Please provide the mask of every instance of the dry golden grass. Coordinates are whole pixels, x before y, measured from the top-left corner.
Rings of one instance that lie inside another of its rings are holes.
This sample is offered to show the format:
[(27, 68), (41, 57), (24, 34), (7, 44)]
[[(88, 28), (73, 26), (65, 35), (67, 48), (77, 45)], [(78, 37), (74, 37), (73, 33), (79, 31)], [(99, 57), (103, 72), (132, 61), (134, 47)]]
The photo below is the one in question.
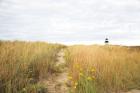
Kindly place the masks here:
[[(66, 51), (66, 58), (65, 56), (69, 69), (69, 77), (72, 83), (72, 93), (107, 93), (123, 91), (127, 91), (131, 89), (140, 89), (140, 52), (139, 48), (135, 48), (118, 46), (112, 46), (108, 45), (104, 46), (98, 46), (94, 45), (96, 46), (73, 46), (69, 47)], [(87, 81), (86, 79), (87, 76)], [(75, 84), (76, 81), (76, 86)], [(73, 87), (74, 85), (74, 89)]]
[[(70, 93), (110, 93), (114, 92), (127, 91), (131, 89), (140, 89), (140, 48), (138, 47), (133, 48), (129, 47), (115, 46), (105, 45), (107, 46), (71, 46), (67, 48), (65, 52), (65, 56), (68, 68), (69, 68), (69, 79), (71, 87), (70, 89)], [(41, 79), (45, 78), (45, 79), (53, 73), (57, 72), (59, 68), (55, 68), (56, 57), (59, 50), (64, 47), (64, 46), (56, 44), (52, 44), (36, 42), (37, 43), (25, 42), (17, 42), (19, 41), (11, 42), (7, 42), (9, 41), (3, 42), (1, 40), (0, 45), (0, 93), (38, 93), (38, 90), (42, 89), (44, 86), (37, 83)]]
[(37, 85), (37, 81), (42, 78), (47, 78), (49, 74), (53, 73), (57, 70), (56, 69), (54, 66), (56, 59), (56, 55), (59, 50), (64, 46), (56, 44), (51, 44), (36, 42), (37, 43), (25, 42), (17, 42), (19, 41), (11, 42), (7, 42), (9, 41), (3, 42), (1, 40), (0, 45), (0, 93), (35, 93), (37, 92), (37, 88), (40, 88), (41, 86), (42, 85)]

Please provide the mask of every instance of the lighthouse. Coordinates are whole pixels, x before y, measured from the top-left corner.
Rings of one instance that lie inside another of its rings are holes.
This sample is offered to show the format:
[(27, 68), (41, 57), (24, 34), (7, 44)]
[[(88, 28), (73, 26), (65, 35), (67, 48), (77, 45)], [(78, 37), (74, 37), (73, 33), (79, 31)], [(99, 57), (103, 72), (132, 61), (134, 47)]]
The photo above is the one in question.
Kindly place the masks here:
[(109, 39), (107, 37), (105, 40), (105, 44), (109, 44)]

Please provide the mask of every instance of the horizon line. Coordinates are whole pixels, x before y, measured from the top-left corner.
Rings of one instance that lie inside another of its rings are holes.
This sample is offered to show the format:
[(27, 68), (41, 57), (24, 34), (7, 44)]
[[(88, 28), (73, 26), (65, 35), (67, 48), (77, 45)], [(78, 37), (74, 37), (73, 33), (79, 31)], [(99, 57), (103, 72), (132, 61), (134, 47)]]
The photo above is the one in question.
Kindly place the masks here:
[[(67, 46), (76, 45), (105, 45), (105, 43), (103, 42), (89, 41), (81, 41), (75, 42), (77, 41), (73, 42), (75, 41), (68, 42), (60, 41), (51, 41), (47, 40), (49, 41), (45, 40), (17, 40), (19, 39), (15, 40), (12, 40), (8, 39), (10, 40), (6, 39), (8, 40), (2, 39), (0, 39), (0, 41), (8, 41), (13, 42), (17, 41), (22, 42), (42, 42), (47, 43), (58, 44), (69, 45)], [(134, 44), (130, 43), (132, 44), (128, 43), (121, 43), (109, 42), (109, 45), (113, 45), (126, 46), (140, 46), (140, 44), (136, 44), (132, 43)]]

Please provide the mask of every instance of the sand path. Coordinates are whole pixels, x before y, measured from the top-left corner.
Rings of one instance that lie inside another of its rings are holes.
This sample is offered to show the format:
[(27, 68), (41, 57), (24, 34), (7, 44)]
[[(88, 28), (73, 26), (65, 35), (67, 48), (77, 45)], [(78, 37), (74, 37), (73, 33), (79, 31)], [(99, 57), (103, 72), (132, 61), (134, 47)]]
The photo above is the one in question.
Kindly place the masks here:
[(51, 76), (48, 80), (44, 80), (40, 83), (45, 83), (43, 84), (47, 86), (47, 93), (68, 93), (68, 88), (66, 82), (67, 82), (67, 78), (68, 74), (67, 76), (68, 73), (66, 65), (65, 67), (66, 63), (64, 57), (65, 56), (64, 51), (63, 49), (59, 51), (57, 55), (57, 61), (55, 65), (57, 66), (55, 67), (59, 67), (63, 70), (61, 72), (56, 74), (53, 76)]

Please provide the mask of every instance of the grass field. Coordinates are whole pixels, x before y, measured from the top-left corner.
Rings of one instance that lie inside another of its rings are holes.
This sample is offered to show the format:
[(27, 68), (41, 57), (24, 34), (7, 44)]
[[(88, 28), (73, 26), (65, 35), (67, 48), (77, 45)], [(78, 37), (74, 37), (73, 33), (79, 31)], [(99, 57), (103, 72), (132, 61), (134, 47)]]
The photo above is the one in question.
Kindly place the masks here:
[(116, 92), (114, 93), (119, 93), (122, 91), (128, 91), (132, 89), (140, 89), (140, 48), (123, 47), (119, 46), (112, 46), (108, 45), (104, 46), (98, 46), (94, 45), (96, 46), (72, 46), (70, 47), (65, 51), (66, 55), (65, 60), (66, 58), (68, 69), (69, 67), (69, 80), (71, 84), (71, 93), (111, 93)]
[(1, 40), (0, 45), (0, 93), (38, 93), (40, 92), (36, 92), (41, 88), (43, 88), (43, 86), (38, 84), (39, 79), (47, 78), (50, 74), (54, 73), (58, 70), (54, 66), (56, 59), (56, 55), (59, 50), (64, 46), (56, 44), (51, 44), (38, 42), (34, 43), (28, 42), (17, 42), (19, 41), (11, 42), (7, 42), (9, 41), (3, 42)]
[[(64, 45), (56, 44), (52, 44), (40, 42), (22, 42), (16, 41), (12, 42), (8, 41), (0, 41), (0, 93), (50, 93), (45, 90), (47, 86), (39, 82), (46, 82), (49, 77), (53, 77), (54, 81), (51, 81), (55, 83), (54, 89), (47, 89), (50, 90), (54, 90), (57, 92), (49, 92), (52, 93), (56, 93), (59, 91), (55, 90), (56, 86), (66, 86), (56, 81), (60, 81), (67, 82), (65, 83), (68, 87), (70, 91), (66, 93), (121, 93), (121, 91), (128, 91), (132, 89), (140, 89), (140, 48), (138, 47), (110, 46), (112, 45), (98, 46), (99, 45), (88, 46), (78, 45), (65, 47)], [(56, 62), (60, 62), (60, 64), (66, 62), (66, 65), (63, 64), (58, 67)], [(66, 76), (69, 81), (63, 81)], [(50, 85), (48, 88), (53, 88)], [(57, 55), (65, 53), (63, 55)], [(61, 90), (58, 92), (61, 93)]]

